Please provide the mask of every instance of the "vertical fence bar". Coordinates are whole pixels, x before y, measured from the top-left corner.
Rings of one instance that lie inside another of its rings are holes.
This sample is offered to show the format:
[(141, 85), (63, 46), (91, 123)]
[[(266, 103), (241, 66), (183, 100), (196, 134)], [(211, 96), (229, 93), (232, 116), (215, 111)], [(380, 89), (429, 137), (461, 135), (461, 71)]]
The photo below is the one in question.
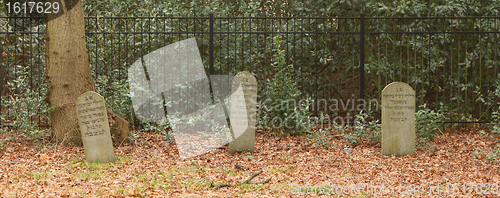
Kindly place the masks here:
[(360, 99), (363, 100), (364, 100), (364, 89), (365, 81), (364, 77), (365, 73), (364, 69), (365, 59), (365, 15), (363, 12), (360, 16)]
[(209, 40), (209, 51), (210, 57), (209, 59), (210, 75), (213, 75), (214, 73), (214, 14), (212, 13), (210, 13), (209, 16), (210, 17), (209, 22), (210, 29)]
[[(212, 75), (214, 74), (214, 15), (215, 14), (211, 13), (209, 15), (209, 37), (209, 71), (210, 69), (209, 74)], [(213, 93), (213, 91), (211, 83), (209, 83), (210, 90), (211, 96)], [(212, 102), (213, 100), (213, 95), (212, 97)]]

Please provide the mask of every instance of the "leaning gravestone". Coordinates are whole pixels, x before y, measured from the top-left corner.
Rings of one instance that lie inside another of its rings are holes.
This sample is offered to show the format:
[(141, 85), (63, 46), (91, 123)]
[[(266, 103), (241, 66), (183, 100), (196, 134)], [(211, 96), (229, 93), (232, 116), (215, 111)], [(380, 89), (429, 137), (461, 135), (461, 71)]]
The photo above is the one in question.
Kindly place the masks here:
[(255, 77), (249, 72), (244, 71), (237, 74), (234, 78), (232, 84), (232, 89), (230, 101), (230, 121), (232, 134), (234, 134), (234, 140), (230, 142), (228, 148), (229, 152), (248, 151), (253, 152), (255, 148), (256, 113), (257, 95), (257, 82)]
[(401, 82), (393, 82), (385, 87), (382, 93), (382, 155), (391, 155), (400, 156), (408, 154), (413, 154), (415, 151), (415, 91), (408, 84)]
[(104, 98), (96, 92), (89, 91), (81, 95), (76, 102), (76, 107), (81, 134), (87, 162), (111, 162), (115, 160), (107, 114)]

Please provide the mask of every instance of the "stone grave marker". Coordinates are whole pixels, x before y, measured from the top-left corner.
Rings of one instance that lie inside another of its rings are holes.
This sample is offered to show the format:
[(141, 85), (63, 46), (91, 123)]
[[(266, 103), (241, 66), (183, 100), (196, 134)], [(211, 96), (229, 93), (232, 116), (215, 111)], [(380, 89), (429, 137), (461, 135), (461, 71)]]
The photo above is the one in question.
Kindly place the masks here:
[(115, 161), (114, 152), (110, 132), (107, 113), (104, 98), (96, 92), (89, 91), (81, 95), (76, 102), (76, 107), (81, 134), (87, 162), (111, 162)]
[(244, 71), (237, 74), (232, 81), (232, 94), (230, 99), (231, 103), (230, 116), (231, 132), (234, 136), (234, 140), (230, 142), (228, 148), (229, 152), (248, 151), (253, 152), (255, 148), (256, 113), (257, 97), (257, 91), (258, 87), (257, 81), (253, 74)]
[(405, 83), (401, 82), (393, 82), (385, 87), (382, 92), (382, 141), (382, 155), (391, 155), (400, 156), (414, 153), (415, 151), (415, 92), (412, 87)]

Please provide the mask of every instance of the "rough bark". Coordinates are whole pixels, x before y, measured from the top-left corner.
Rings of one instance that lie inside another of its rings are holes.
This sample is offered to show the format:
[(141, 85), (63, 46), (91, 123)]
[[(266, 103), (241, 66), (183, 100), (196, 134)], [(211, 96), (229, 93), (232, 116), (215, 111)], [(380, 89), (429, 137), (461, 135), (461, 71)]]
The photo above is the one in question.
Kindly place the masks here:
[(80, 95), (88, 91), (96, 91), (89, 64), (86, 46), (83, 5), (81, 0), (52, 0), (49, 2), (58, 2), (63, 11), (56, 14), (47, 14), (47, 52), (46, 56), (47, 72), (47, 81), (50, 85), (48, 97), (50, 106), (58, 105), (50, 115), (53, 133), (55, 141), (67, 144), (82, 145), (81, 135), (79, 129), (75, 105), (75, 102)]
[[(3, 96), (4, 94), (4, 93), (3, 89), (6, 83), (7, 78), (7, 74), (5, 69), (4, 68), (4, 64), (0, 64), (0, 96)], [(0, 61), (3, 62), (4, 56), (3, 52), (4, 54), (3, 48), (0, 48)]]

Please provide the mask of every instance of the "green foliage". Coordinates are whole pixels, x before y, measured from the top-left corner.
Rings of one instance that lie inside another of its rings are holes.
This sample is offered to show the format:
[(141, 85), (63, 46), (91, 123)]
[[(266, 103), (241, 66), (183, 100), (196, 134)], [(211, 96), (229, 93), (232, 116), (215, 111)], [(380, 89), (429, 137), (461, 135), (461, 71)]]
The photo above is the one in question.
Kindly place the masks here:
[[(377, 96), (386, 84), (393, 81), (404, 81), (414, 87), (420, 100), (428, 103), (430, 107), (442, 106), (438, 103), (443, 101), (443, 114), (454, 119), (465, 119), (474, 116), (478, 119), (490, 119), (493, 114), (498, 121), (498, 101), (500, 94), (491, 93), (498, 85), (498, 79), (493, 76), (500, 62), (493, 57), (498, 57), (499, 34), (418, 34), (406, 35), (396, 34), (367, 34), (366, 39), (366, 95)], [(478, 1), (446, 0), (432, 1), (346, 1), (342, 0), (322, 1), (315, 0), (299, 1), (282, 0), (278, 1), (257, 0), (252, 2), (219, 0), (207, 1), (182, 1), (84, 0), (84, 13), (89, 16), (99, 16), (86, 21), (86, 32), (93, 32), (209, 32), (208, 19), (200, 18), (195, 20), (181, 19), (108, 19), (103, 16), (196, 16), (207, 17), (211, 12), (216, 16), (302, 16), (357, 17), (364, 12), (367, 17), (388, 16), (392, 17), (415, 16), (496, 16), (500, 9), (500, 4), (494, 0)], [(292, 80), (301, 94), (295, 100), (315, 98), (344, 98), (357, 92), (349, 86), (355, 85), (358, 71), (359, 37), (355, 34), (283, 34), (279, 48), (282, 58), (276, 58), (276, 43), (270, 42), (276, 34), (215, 34), (215, 73), (220, 74), (234, 74), (245, 69), (257, 75), (260, 93), (266, 93), (266, 80), (276, 76), (276, 63), (282, 65), (283, 73), (294, 74)], [(196, 37), (205, 66), (208, 72), (208, 34), (149, 34), (87, 34), (87, 46), (92, 73), (98, 90), (106, 99), (107, 104), (119, 115), (130, 121), (133, 115), (126, 78), (128, 67), (139, 58), (161, 47), (189, 37)], [(355, 19), (270, 19), (254, 18), (250, 20), (236, 19), (216, 19), (215, 31), (240, 32), (254, 31), (265, 32), (330, 32), (359, 31), (359, 21)], [(366, 20), (366, 31), (373, 32), (422, 31), (493, 31), (500, 28), (494, 19), (417, 19)], [(33, 73), (44, 77), (44, 71), (36, 68), (43, 68), (45, 64), (44, 51), (46, 45), (42, 35), (35, 34), (25, 35), (10, 34), (0, 38), (3, 50), (8, 54), (29, 54), (34, 58), (28, 62), (35, 63)], [(8, 31), (12, 29), (7, 20), (0, 20), (0, 29)], [(44, 32), (44, 24), (39, 27), (31, 27), (30, 31)], [(289, 115), (300, 110), (288, 112), (285, 117), (296, 117), (301, 115)], [(30, 39), (34, 42), (34, 46), (26, 46)], [(10, 61), (17, 59), (11, 56)], [(12, 64), (8, 69), (13, 70)]]
[(493, 112), (493, 117), (492, 115), (493, 121), (492, 119), (493, 123), (492, 130), (493, 133), (498, 133), (496, 134), (500, 133), (500, 106), (497, 111)]
[[(398, 81), (404, 81), (411, 85), (416, 90), (418, 99), (427, 103), (431, 107), (441, 107), (450, 111), (442, 111), (449, 117), (455, 120), (467, 120), (472, 116), (478, 119), (491, 119), (490, 101), (499, 99), (492, 95), (490, 91), (495, 90), (495, 84), (497, 72), (496, 68), (499, 63), (496, 58), (498, 54), (497, 50), (500, 46), (497, 41), (500, 36), (496, 34), (483, 35), (475, 34), (448, 35), (442, 34), (424, 35), (401, 35), (379, 34), (368, 36), (366, 40), (371, 48), (366, 50), (367, 58), (366, 67), (372, 81), (369, 92), (378, 95), (387, 82)], [(461, 17), (466, 16), (497, 16), (500, 9), (497, 1), (471, 1), (448, 0), (431, 2), (423, 1), (396, 1), (368, 2), (365, 7), (367, 16), (385, 16), (394, 17), (417, 16)], [(388, 31), (444, 31), (488, 31), (499, 28), (499, 24), (487, 19), (476, 19), (442, 18), (438, 19), (418, 20), (404, 19), (366, 20), (374, 26), (366, 27), (371, 31), (377, 32)]]
[(38, 84), (39, 88), (38, 92), (31, 87), (30, 82), (30, 77), (27, 68), (19, 65), (16, 66), (17, 73), (17, 77), (8, 82), (7, 87), (11, 92), (11, 97), (9, 100), (6, 95), (2, 97), (3, 105), (7, 110), (7, 114), (6, 118), (2, 118), (2, 122), (11, 125), (19, 132), (27, 137), (37, 140), (41, 140), (41, 136), (49, 130), (47, 129), (39, 129), (38, 124), (38, 118), (43, 118), (55, 108), (53, 107), (49, 107), (45, 99), (49, 90), (45, 84)]
[(425, 104), (420, 106), (419, 107), (420, 110), (416, 112), (415, 116), (416, 122), (416, 132), (418, 137), (422, 138), (427, 141), (432, 141), (438, 129), (439, 131), (439, 127), (443, 125), (442, 123), (447, 119), (441, 111), (436, 111), (429, 109)]
[(132, 120), (131, 117), (133, 115), (132, 102), (128, 96), (130, 91), (127, 80), (123, 79), (116, 80), (111, 82), (108, 76), (103, 75), (98, 77), (95, 81), (95, 86), (99, 94), (100, 94), (105, 98), (106, 106), (112, 109), (114, 113), (127, 120)]
[(265, 127), (269, 127), (276, 128), (285, 132), (294, 134), (295, 133), (305, 132), (309, 130), (310, 117), (309, 107), (313, 100), (309, 98), (302, 100), (302, 93), (298, 88), (295, 80), (294, 67), (290, 64), (287, 65), (285, 58), (285, 52), (280, 49), (282, 40), (277, 35), (274, 39), (274, 43), (277, 47), (273, 51), (273, 57), (274, 61), (272, 65), (275, 78), (267, 79), (265, 88), (260, 92), (263, 99), (259, 101), (259, 106), (261, 110), (259, 118), (259, 124)]
[(167, 141), (171, 142), (171, 144), (174, 140), (174, 137), (171, 130), (170, 125), (168, 122), (161, 123), (157, 123), (141, 122), (141, 126), (143, 127), (139, 132), (139, 133), (148, 132), (159, 132), (163, 134)]
[[(10, 132), (11, 136), (15, 132), (29, 138), (34, 139), (37, 143), (41, 143), (41, 136), (49, 130), (46, 129), (42, 130), (38, 128), (39, 120), (43, 120), (41, 124), (50, 124), (48, 114), (53, 108), (48, 106), (45, 100), (47, 96), (48, 89), (44, 78), (45, 70), (43, 66), (45, 63), (44, 52), (44, 34), (18, 35), (20, 34), (4, 34), (0, 36), (0, 50), (1, 54), (0, 71), (1, 76), (0, 81), (6, 80), (7, 84), (0, 83), (2, 87), (3, 93), (1, 101), (1, 105), (4, 107), (0, 113), (0, 123), (11, 126), (0, 129), (0, 133)], [(13, 26), (11, 25), (27, 22), (20, 19), (12, 20), (2, 19), (0, 22), (3, 31), (12, 31), (22, 26)], [(22, 31), (45, 32), (45, 24), (33, 27), (23, 26)], [(2, 142), (0, 148), (6, 145)], [(38, 20), (33, 20), (35, 24)]]
[(430, 151), (434, 154), (436, 150), (436, 149), (435, 145), (430, 143), (428, 139), (422, 138), (417, 138), (416, 141), (416, 147), (422, 150), (426, 150)]
[[(430, 107), (443, 106), (448, 117), (459, 120), (468, 119), (473, 115), (478, 119), (489, 119), (492, 112), (490, 102), (499, 100), (488, 91), (494, 89), (494, 79), (491, 75), (499, 63), (494, 57), (498, 56), (498, 35), (466, 34), (416, 34), (411, 36), (396, 34), (368, 34), (366, 38), (366, 94), (373, 96), (379, 95), (385, 85), (394, 81), (408, 82), (416, 91), (419, 100), (427, 102)], [(211, 12), (216, 16), (300, 16), (357, 17), (363, 12), (368, 17), (386, 16), (393, 17), (418, 16), (495, 16), (500, 10), (499, 4), (492, 0), (464, 2), (460, 0), (426, 1), (345, 1), (341, 0), (325, 1), (293, 1), (285, 0), (274, 2), (259, 0), (250, 2), (217, 0), (211, 1), (167, 1), (149, 0), (144, 2), (105, 0), (85, 0), (84, 4), (85, 14), (92, 16), (208, 16)], [(352, 88), (359, 69), (359, 48), (355, 47), (360, 39), (352, 34), (339, 34), (325, 36), (320, 34), (285, 34), (282, 38), (281, 49), (285, 54), (284, 65), (293, 65), (296, 72), (294, 78), (303, 98), (345, 98), (358, 90)], [(96, 78), (104, 73), (111, 80), (125, 78), (127, 67), (138, 58), (154, 50), (182, 39), (195, 36), (199, 45), (205, 67), (208, 72), (208, 35), (196, 34), (129, 34), (107, 35), (92, 34), (87, 36), (90, 61)], [(254, 73), (260, 82), (273, 77), (273, 71), (275, 43), (268, 42), (276, 35), (270, 34), (216, 34), (214, 50), (215, 59), (214, 66), (216, 74), (234, 74), (244, 70)], [(352, 19), (254, 19), (215, 19), (215, 31), (240, 32), (254, 31), (267, 32), (313, 31), (328, 32), (359, 31), (359, 21)], [(500, 24), (488, 19), (393, 19), (366, 19), (366, 31), (375, 32), (420, 31), (490, 31), (498, 29)], [(209, 31), (208, 19), (185, 20), (181, 19), (111, 20), (97, 18), (89, 21), (87, 27), (89, 32), (123, 32), (140, 31), (144, 32), (171, 31)], [(259, 83), (259, 90), (263, 90), (266, 83)]]
[(500, 133), (500, 106), (498, 106), (498, 101), (500, 98), (500, 75), (499, 73), (496, 84), (496, 88), (495, 92), (492, 93), (493, 97), (487, 97), (488, 99), (486, 100), (488, 105), (491, 108), (495, 108), (496, 106), (496, 109), (493, 109), (492, 118), (493, 124), (492, 128), (492, 132), (496, 133)]
[(326, 128), (322, 128), (315, 130), (310, 131), (305, 137), (311, 142), (312, 142), (312, 146), (313, 148), (315, 147), (330, 148), (336, 146), (337, 143), (334, 143), (333, 146), (330, 142), (332, 137), (331, 133), (332, 129), (332, 127), (328, 127)]
[(494, 148), (493, 148), (491, 152), (487, 153), (483, 152), (483, 154), (485, 154), (487, 159), (492, 163), (496, 163), (500, 162), (500, 144), (496, 144), (498, 145)]
[(345, 125), (343, 131), (350, 131), (352, 132), (344, 133), (343, 136), (347, 141), (347, 142), (351, 144), (355, 144), (360, 143), (363, 139), (367, 138), (374, 143), (380, 142), (381, 138), (381, 127), (378, 120), (375, 120), (374, 117), (373, 112), (367, 112), (361, 111), (359, 114), (355, 115), (355, 123), (353, 126)]

